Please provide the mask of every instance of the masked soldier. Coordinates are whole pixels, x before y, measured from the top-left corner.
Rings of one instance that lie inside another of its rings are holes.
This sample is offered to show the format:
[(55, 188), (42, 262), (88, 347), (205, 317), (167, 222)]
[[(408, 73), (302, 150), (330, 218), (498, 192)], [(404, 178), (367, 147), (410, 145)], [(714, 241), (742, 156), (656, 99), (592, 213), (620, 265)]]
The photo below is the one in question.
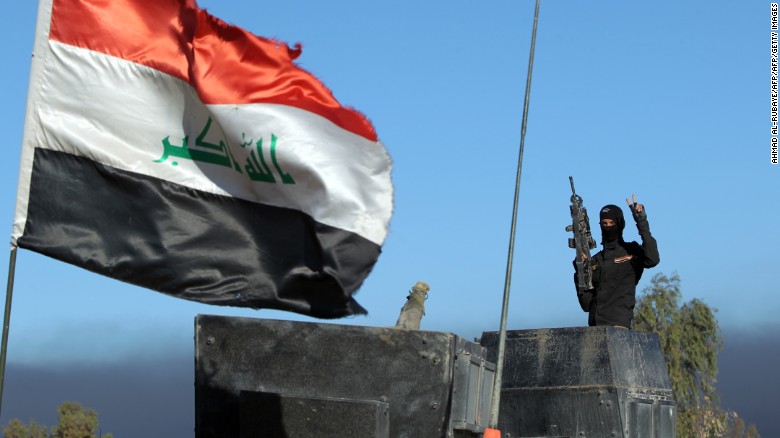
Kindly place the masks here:
[[(636, 203), (636, 196), (632, 194), (633, 202), (626, 199), (635, 221), (642, 243), (624, 241), (622, 234), (625, 224), (622, 210), (617, 205), (608, 205), (602, 208), (599, 215), (603, 249), (590, 259), (593, 276), (593, 288), (577, 294), (583, 311), (589, 312), (588, 325), (593, 326), (609, 325), (631, 328), (635, 303), (636, 286), (640, 279), (644, 269), (656, 266), (660, 260), (656, 241), (651, 235), (644, 205)], [(575, 288), (577, 283), (576, 262), (575, 264)]]

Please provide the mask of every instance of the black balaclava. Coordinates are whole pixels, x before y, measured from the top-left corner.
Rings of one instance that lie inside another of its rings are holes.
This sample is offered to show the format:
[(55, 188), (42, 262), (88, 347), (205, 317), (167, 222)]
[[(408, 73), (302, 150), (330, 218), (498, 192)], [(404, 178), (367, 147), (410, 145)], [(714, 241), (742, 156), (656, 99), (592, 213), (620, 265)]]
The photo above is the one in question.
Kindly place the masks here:
[(625, 226), (625, 222), (622, 210), (617, 205), (605, 205), (600, 211), (600, 222), (604, 219), (612, 219), (616, 225), (609, 227), (600, 224), (602, 235), (602, 244), (606, 245), (610, 243), (616, 243), (620, 240), (622, 240), (622, 232)]

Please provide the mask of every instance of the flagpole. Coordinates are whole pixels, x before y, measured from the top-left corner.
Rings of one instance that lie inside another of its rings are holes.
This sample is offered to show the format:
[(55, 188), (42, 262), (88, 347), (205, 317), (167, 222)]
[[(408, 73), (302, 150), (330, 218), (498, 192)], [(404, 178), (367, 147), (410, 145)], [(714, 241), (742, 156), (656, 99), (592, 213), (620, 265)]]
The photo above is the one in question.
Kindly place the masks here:
[(488, 427), (495, 429), (498, 425), (498, 421), (502, 378), (504, 363), (507, 319), (513, 259), (520, 185), (521, 179), (523, 153), (528, 113), (536, 34), (540, 4), (540, 0), (536, 0), (527, 78), (522, 120), (521, 135), (514, 198), (505, 282), (499, 336), (497, 362), (493, 386), (492, 401)]
[[(43, 59), (47, 49), (53, 0), (39, 0), (37, 14), (35, 32), (30, 70), (30, 74), (25, 115), (20, 162), (19, 181), (19, 187), (23, 186), (25, 180), (29, 180), (29, 174), (32, 170), (32, 148), (25, 147), (33, 140), (33, 124), (29, 122), (33, 117), (34, 102), (40, 94)], [(7, 342), (10, 325), (10, 317), (16, 261), (17, 247), (16, 239), (20, 206), (23, 212), (22, 216), (26, 216), (27, 202), (20, 203), (17, 195), (17, 203), (14, 218), (8, 276), (7, 288), (0, 353), (0, 414), (2, 410), (2, 406), (7, 348)]]
[(8, 335), (10, 324), (10, 319), (14, 280), (16, 261), (17, 247), (11, 247), (8, 275), (7, 289), (6, 296), (2, 337), (0, 352), (0, 414), (2, 411), (2, 402), (6, 360)]

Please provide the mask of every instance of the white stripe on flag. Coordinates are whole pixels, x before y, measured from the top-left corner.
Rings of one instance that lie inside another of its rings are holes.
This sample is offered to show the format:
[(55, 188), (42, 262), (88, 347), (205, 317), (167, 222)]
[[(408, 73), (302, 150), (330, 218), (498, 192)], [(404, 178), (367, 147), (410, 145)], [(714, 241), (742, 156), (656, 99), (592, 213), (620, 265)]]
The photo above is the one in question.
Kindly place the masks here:
[[(340, 128), (322, 117), (300, 109), (276, 104), (224, 105), (203, 105), (189, 84), (153, 69), (117, 58), (50, 41), (51, 51), (44, 68), (41, 92), (45, 97), (31, 121), (35, 124), (31, 146), (72, 153), (117, 168), (166, 180), (198, 190), (301, 211), (322, 223), (358, 234), (380, 246), (385, 239), (392, 206), (391, 164), (383, 146)], [(21, 236), (26, 213), (17, 208), (13, 237)], [(251, 168), (270, 173), (274, 183), (250, 178)], [(283, 175), (290, 175), (295, 184), (284, 184)], [(169, 143), (167, 159), (161, 160), (165, 155), (164, 139)], [(183, 148), (186, 135), (188, 148)]]

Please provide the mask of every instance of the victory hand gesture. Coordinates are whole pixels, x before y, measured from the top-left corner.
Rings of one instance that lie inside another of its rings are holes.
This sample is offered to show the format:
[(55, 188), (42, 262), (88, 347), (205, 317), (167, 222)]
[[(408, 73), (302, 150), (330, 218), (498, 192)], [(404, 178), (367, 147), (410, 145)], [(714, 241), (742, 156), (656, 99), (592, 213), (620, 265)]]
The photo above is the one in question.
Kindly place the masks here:
[(631, 211), (636, 222), (646, 220), (647, 216), (643, 204), (637, 203), (637, 199), (635, 194), (632, 194), (632, 198), (633, 202), (626, 197), (626, 201)]

